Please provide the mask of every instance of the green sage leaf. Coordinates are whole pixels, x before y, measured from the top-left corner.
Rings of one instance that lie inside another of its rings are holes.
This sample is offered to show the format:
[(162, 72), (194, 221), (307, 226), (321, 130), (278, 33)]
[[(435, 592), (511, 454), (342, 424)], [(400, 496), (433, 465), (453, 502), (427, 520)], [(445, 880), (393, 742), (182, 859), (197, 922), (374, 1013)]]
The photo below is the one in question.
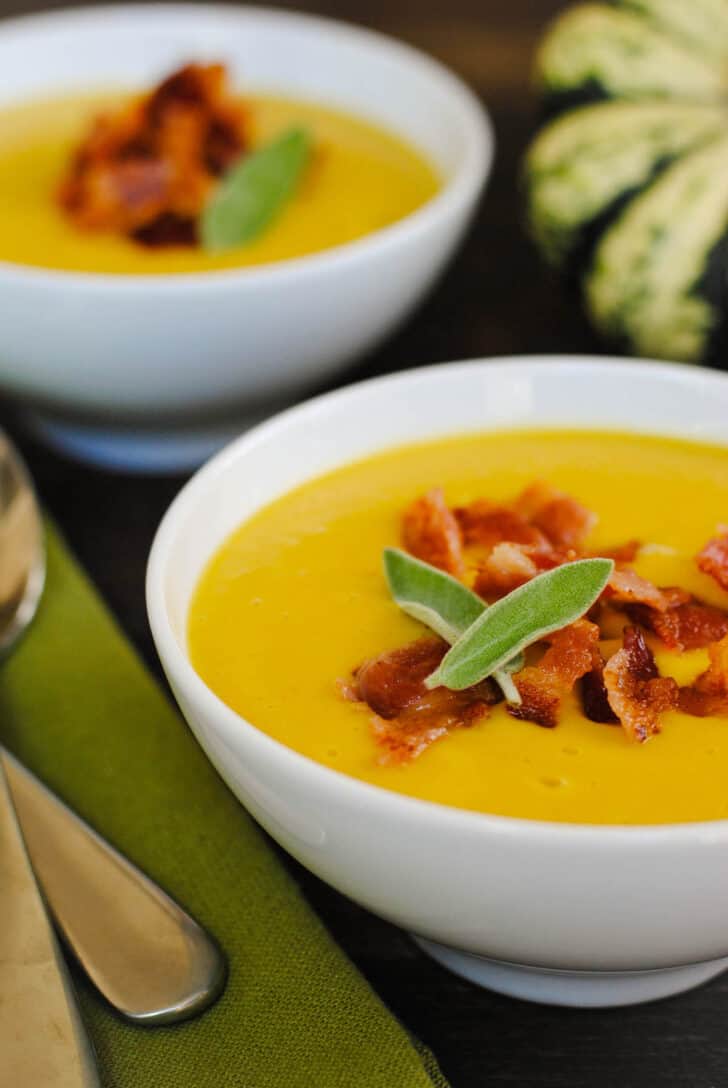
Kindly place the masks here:
[(568, 563), (535, 577), (486, 609), (445, 655), (439, 667), (426, 681), (427, 688), (445, 686), (454, 690), (463, 690), (498, 672), (516, 655), (541, 638), (574, 622), (584, 615), (601, 594), (614, 568), (613, 560), (594, 558)]
[(203, 248), (212, 252), (219, 252), (251, 241), (264, 231), (290, 197), (309, 159), (311, 147), (311, 134), (306, 128), (295, 127), (286, 131), (272, 142), (252, 153), (243, 155), (231, 168), (213, 192), (202, 212), (199, 225), (200, 237)]
[(485, 609), (485, 604), (475, 593), (449, 574), (414, 557), (399, 549), (384, 548), (384, 569), (392, 597), (403, 611), (424, 624), (452, 645), (478, 619)]
[[(384, 549), (384, 563), (385, 575), (393, 598), (402, 610), (431, 629), (452, 645), (480, 617), (487, 607), (480, 597), (458, 580), (437, 568), (418, 559), (401, 550), (389, 547)], [(494, 677), (509, 702), (520, 703), (520, 695), (509, 675), (522, 669), (525, 663), (524, 654), (515, 655)]]

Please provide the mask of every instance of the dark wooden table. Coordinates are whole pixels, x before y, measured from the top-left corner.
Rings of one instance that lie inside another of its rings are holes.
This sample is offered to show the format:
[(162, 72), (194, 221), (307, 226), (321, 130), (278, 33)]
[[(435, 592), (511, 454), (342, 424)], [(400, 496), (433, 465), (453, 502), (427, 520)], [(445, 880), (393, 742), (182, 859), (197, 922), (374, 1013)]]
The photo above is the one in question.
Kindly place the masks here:
[[(599, 350), (572, 299), (545, 274), (522, 234), (516, 182), (520, 155), (534, 123), (536, 108), (529, 91), (529, 68), (534, 45), (544, 24), (560, 6), (556, 0), (420, 0), (416, 5), (400, 0), (331, 0), (287, 6), (348, 19), (393, 34), (434, 54), (461, 75), (482, 95), (495, 120), (498, 148), (493, 178), (473, 231), (443, 282), (410, 323), (380, 351), (344, 377), (347, 382), (391, 370), (467, 357), (519, 353)], [(311, 901), (342, 946), (402, 1022), (434, 1050), (454, 1088), (506, 1085), (516, 1088), (722, 1088), (728, 1084), (728, 977), (673, 1000), (619, 1011), (567, 1011), (515, 1002), (475, 988), (432, 963), (394, 928), (363, 911), (290, 862)], [(146, 557), (159, 518), (184, 480), (180, 478), (134, 478), (107, 474), (65, 461), (17, 435), (45, 501), (96, 584), (147, 661), (158, 670), (145, 616), (143, 584)], [(9, 15), (50, 6), (41, 0), (0, 0), (0, 13)], [(12, 431), (12, 413), (0, 413)]]

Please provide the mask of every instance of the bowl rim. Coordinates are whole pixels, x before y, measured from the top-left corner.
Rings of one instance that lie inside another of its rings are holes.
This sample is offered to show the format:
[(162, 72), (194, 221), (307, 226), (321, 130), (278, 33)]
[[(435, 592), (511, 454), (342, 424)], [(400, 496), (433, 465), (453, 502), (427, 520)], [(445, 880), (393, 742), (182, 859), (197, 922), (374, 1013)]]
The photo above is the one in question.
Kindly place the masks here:
[[(146, 601), (149, 622), (157, 652), (167, 675), (180, 678), (208, 721), (232, 743), (241, 729), (272, 761), (287, 764), (290, 772), (314, 778), (323, 790), (347, 793), (364, 807), (375, 804), (395, 817), (418, 819), (456, 827), (463, 834), (496, 833), (539, 840), (561, 838), (566, 845), (589, 839), (594, 849), (665, 848), (680, 844), (728, 842), (728, 819), (650, 824), (599, 824), (540, 820), (481, 812), (407, 795), (359, 779), (318, 762), (270, 736), (227, 705), (203, 680), (176, 639), (166, 608), (164, 589), (168, 556), (181, 524), (206, 488), (217, 483), (249, 448), (287, 429), (290, 422), (305, 419), (343, 402), (354, 400), (365, 390), (388, 387), (392, 392), (426, 375), (493, 369), (526, 371), (557, 365), (562, 375), (570, 370), (621, 371), (622, 375), (652, 378), (694, 388), (697, 382), (707, 396), (713, 390), (728, 391), (728, 373), (700, 370), (688, 364), (605, 356), (554, 353), (550, 354), (475, 358), (431, 365), (360, 381), (306, 400), (275, 415), (239, 436), (194, 473), (170, 504), (157, 529), (149, 555), (146, 576)], [(675, 437), (665, 430), (633, 432)]]
[(340, 37), (367, 45), (414, 68), (449, 95), (459, 111), (466, 137), (463, 161), (432, 197), (418, 208), (385, 227), (379, 228), (361, 237), (315, 253), (254, 266), (194, 272), (156, 273), (115, 273), (50, 268), (0, 260), (0, 275), (33, 286), (49, 287), (74, 284), (98, 291), (148, 292), (153, 287), (159, 291), (238, 290), (245, 284), (260, 285), (277, 284), (320, 271), (332, 273), (377, 254), (384, 257), (393, 247), (424, 234), (439, 221), (475, 200), (489, 177), (495, 153), (495, 130), (488, 110), (463, 78), (426, 52), (386, 34), (343, 20), (262, 5), (212, 4), (163, 1), (136, 5), (113, 3), (90, 7), (74, 7), (15, 16), (0, 20), (0, 43), (7, 32), (44, 30), (98, 22), (113, 17), (147, 20), (188, 16), (243, 23), (257, 20), (315, 28), (331, 37)]

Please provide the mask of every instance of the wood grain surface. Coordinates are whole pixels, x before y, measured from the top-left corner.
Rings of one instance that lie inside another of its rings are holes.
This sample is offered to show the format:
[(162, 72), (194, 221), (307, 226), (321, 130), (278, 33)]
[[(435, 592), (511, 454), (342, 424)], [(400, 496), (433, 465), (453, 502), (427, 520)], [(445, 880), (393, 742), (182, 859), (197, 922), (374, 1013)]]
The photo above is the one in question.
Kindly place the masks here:
[[(332, 0), (318, 4), (287, 4), (293, 8), (338, 17), (390, 33), (435, 55), (466, 79), (488, 105), (495, 123), (498, 147), (494, 173), (474, 228), (448, 273), (417, 315), (377, 353), (343, 377), (346, 382), (397, 369), (468, 357), (521, 353), (599, 351), (573, 297), (544, 271), (523, 234), (518, 189), (519, 161), (538, 114), (528, 79), (534, 46), (546, 22), (560, 6), (555, 0), (374, 0)], [(435, 1051), (454, 1088), (653, 1088), (724, 1088), (728, 1083), (728, 976), (691, 993), (661, 1003), (615, 1011), (567, 1011), (516, 1002), (480, 990), (441, 969), (422, 955), (402, 933), (357, 907), (287, 861), (337, 939), (401, 1021)], [(35, 475), (42, 496), (93, 579), (146, 660), (159, 671), (146, 623), (143, 595), (145, 561), (156, 525), (184, 479), (115, 476), (72, 464), (35, 446), (15, 425), (11, 408), (6, 405), (0, 417), (16, 436)], [(10, 15), (50, 6), (33, 0), (0, 0), (0, 14)]]

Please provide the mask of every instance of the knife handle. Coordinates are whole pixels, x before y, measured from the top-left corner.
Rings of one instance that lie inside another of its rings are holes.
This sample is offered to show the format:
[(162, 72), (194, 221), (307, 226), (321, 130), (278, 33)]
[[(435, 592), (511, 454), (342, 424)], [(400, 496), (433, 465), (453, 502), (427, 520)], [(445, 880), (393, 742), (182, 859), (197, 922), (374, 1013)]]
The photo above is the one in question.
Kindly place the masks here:
[(63, 939), (98, 990), (119, 1013), (130, 1021), (151, 1025), (175, 1022), (199, 1014), (221, 994), (226, 978), (226, 963), (216, 943), (179, 905), (84, 822), (4, 749), (2, 759), (31, 862), (52, 916)]

